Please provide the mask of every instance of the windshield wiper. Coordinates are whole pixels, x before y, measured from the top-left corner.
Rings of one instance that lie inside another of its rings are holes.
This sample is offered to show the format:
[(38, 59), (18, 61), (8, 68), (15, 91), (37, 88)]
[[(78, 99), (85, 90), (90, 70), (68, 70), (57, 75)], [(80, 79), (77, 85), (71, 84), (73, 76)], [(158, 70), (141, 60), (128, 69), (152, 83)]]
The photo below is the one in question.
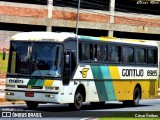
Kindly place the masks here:
[(18, 73), (8, 73), (5, 75), (10, 76), (18, 76), (16, 77), (28, 76), (26, 77), (30, 76), (30, 75)]

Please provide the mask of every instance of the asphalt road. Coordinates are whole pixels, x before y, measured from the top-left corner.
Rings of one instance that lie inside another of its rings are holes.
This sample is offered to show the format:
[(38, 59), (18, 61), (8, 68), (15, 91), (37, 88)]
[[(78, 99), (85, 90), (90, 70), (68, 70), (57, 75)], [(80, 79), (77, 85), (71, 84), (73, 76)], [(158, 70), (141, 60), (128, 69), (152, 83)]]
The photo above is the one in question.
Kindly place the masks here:
[[(81, 110), (79, 111), (74, 111), (70, 109), (69, 109), (68, 105), (64, 105), (46, 104), (40, 104), (38, 108), (35, 110), (29, 110), (25, 104), (21, 105), (0, 106), (0, 111), (2, 111), (2, 112), (6, 110), (13, 111), (19, 111), (23, 113), (27, 112), (42, 113), (42, 117), (47, 117), (45, 116), (52, 117), (54, 118), (48, 118), (46, 119), (51, 119), (55, 118), (57, 120), (57, 119), (62, 120), (62, 119), (69, 120), (75, 120), (84, 119), (97, 118), (100, 116), (106, 116), (111, 115), (118, 112), (127, 112), (125, 113), (132, 111), (136, 112), (141, 111), (141, 112), (143, 111), (147, 112), (148, 111), (159, 111), (160, 113), (160, 99), (152, 99), (148, 100), (142, 100), (140, 101), (140, 105), (137, 107), (124, 107), (121, 102), (106, 102), (105, 106), (94, 108), (89, 104), (84, 104)], [(34, 120), (39, 120), (39, 118), (34, 118)], [(11, 120), (17, 119), (18, 118), (13, 118)]]

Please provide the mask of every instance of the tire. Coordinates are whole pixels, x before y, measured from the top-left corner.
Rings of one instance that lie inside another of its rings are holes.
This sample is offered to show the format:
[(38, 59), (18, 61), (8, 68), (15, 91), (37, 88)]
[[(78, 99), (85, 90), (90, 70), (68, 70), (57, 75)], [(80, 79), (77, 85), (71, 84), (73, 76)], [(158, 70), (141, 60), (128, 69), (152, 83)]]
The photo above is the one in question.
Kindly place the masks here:
[(123, 101), (123, 105), (126, 106), (131, 106), (135, 107), (139, 105), (139, 102), (141, 98), (141, 91), (139, 87), (137, 87), (134, 89), (133, 96), (133, 100), (129, 100)]
[(138, 106), (139, 104), (139, 102), (141, 98), (141, 91), (139, 87), (136, 87), (134, 91), (133, 98), (132, 102), (131, 100), (131, 105), (134, 106)]
[(26, 104), (28, 108), (32, 110), (37, 109), (39, 103), (37, 102), (30, 101), (26, 101)]
[(77, 90), (75, 94), (74, 101), (74, 103), (69, 104), (69, 107), (74, 110), (80, 110), (82, 106), (84, 96), (82, 92), (79, 90)]
[(105, 102), (103, 101), (101, 102), (90, 102), (91, 105), (96, 108), (104, 106)]

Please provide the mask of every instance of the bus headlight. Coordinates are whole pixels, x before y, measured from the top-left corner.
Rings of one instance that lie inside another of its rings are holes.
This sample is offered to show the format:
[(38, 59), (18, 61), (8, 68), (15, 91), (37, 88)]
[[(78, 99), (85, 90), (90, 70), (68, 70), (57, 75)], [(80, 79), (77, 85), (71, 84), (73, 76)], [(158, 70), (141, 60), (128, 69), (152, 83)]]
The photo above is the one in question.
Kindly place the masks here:
[(50, 98), (54, 98), (54, 95), (52, 94), (46, 94), (45, 97)]
[(14, 93), (10, 92), (5, 93), (8, 95), (14, 95)]

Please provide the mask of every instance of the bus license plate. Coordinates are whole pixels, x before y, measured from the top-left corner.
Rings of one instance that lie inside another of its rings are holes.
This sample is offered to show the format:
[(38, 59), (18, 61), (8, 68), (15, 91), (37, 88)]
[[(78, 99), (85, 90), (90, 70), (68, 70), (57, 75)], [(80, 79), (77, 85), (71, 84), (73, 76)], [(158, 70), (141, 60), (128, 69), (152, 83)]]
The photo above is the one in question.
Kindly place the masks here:
[(32, 92), (25, 92), (25, 97), (34, 97), (34, 93)]

